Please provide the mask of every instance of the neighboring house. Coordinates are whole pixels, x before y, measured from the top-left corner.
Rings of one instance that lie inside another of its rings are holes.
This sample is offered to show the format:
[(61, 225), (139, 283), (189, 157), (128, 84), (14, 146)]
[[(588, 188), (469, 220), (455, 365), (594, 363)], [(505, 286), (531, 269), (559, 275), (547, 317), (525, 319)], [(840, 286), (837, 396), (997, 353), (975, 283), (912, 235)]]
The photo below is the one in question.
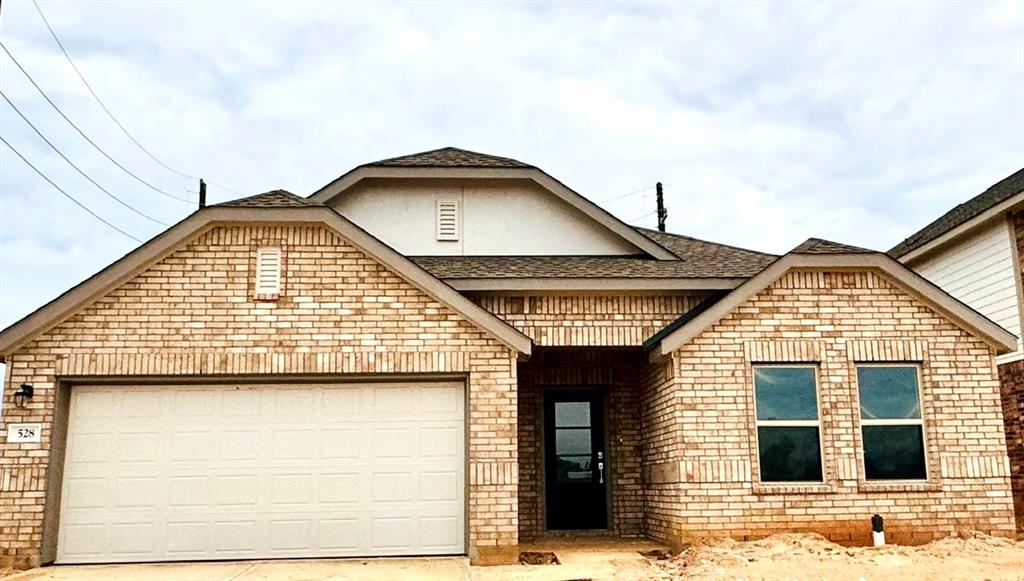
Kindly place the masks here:
[(1016, 350), (997, 358), (1002, 388), (1003, 409), (1018, 532), (1024, 536), (1024, 345), (1021, 332), (1024, 319), (1024, 301), (1022, 257), (1024, 253), (1024, 169), (1021, 169), (967, 202), (959, 205), (890, 250), (890, 254), (948, 292), (1019, 337)]
[(882, 253), (813, 239), (781, 257), (627, 225), (542, 171), (514, 160), (449, 148), (359, 166), (305, 199), (281, 190), (202, 209), (0, 334), (0, 355), (8, 370), (3, 421), (9, 436), (0, 446), (0, 556), (15, 564), (308, 557), (467, 554), (478, 564), (515, 562), (520, 542), (551, 537), (642, 536), (673, 544), (708, 534), (755, 537), (783, 531), (816, 531), (842, 542), (865, 542), (873, 513), (884, 515), (890, 540), (918, 542), (968, 529), (1010, 537), (1015, 529), (995, 357), (1015, 350), (1016, 337)]

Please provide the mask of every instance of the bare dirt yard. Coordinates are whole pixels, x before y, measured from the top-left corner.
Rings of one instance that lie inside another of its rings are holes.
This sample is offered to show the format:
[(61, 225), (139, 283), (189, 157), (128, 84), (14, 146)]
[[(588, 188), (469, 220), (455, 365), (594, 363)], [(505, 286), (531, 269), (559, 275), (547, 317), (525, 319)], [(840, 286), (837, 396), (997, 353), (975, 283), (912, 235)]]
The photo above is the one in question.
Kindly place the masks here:
[(654, 559), (652, 564), (669, 579), (764, 580), (827, 580), (832, 581), (855, 580), (915, 581), (934, 580), (1024, 580), (1024, 542), (976, 534), (947, 538), (921, 546), (843, 547), (815, 534), (780, 534), (756, 541), (744, 542), (721, 540), (703, 542), (693, 545), (677, 555), (662, 560)]

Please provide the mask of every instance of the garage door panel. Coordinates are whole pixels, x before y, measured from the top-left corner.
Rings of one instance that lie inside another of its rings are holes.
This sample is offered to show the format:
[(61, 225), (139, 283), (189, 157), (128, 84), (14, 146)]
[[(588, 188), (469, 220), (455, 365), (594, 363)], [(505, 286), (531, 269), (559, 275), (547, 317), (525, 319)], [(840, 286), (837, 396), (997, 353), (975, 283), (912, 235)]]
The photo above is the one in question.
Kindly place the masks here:
[(165, 530), (166, 542), (165, 551), (168, 556), (177, 559), (186, 559), (191, 556), (200, 557), (210, 549), (210, 524), (205, 521), (185, 521), (183, 522), (167, 522)]
[(72, 393), (57, 562), (68, 563), (278, 557), (374, 556), (463, 553), (465, 549), (464, 454), (464, 394), (462, 386), (446, 384), (348, 384), (327, 386), (75, 387)]
[(360, 453), (360, 430), (353, 426), (344, 428), (326, 429), (320, 432), (320, 457), (324, 459), (350, 459), (357, 458)]
[(315, 535), (316, 547), (319, 551), (354, 551), (360, 549), (360, 540), (366, 537), (365, 527), (357, 518), (339, 518), (337, 519), (324, 519), (317, 522)]
[(423, 544), (428, 547), (435, 547), (441, 549), (458, 544), (460, 531), (457, 520), (452, 517), (427, 517), (419, 519), (418, 526), (418, 533)]
[(161, 435), (156, 432), (139, 432), (123, 431), (117, 434), (116, 443), (116, 460), (120, 463), (154, 463), (161, 459), (162, 453), (161, 446), (162, 442)]
[(158, 503), (162, 500), (163, 492), (160, 488), (156, 478), (152, 477), (127, 477), (112, 479), (113, 499), (111, 506), (118, 508), (135, 508), (152, 506), (154, 502)]
[(168, 481), (168, 506), (172, 508), (207, 507), (211, 504), (212, 498), (211, 478), (206, 476), (199, 475), (195, 476), (169, 476)]
[(319, 474), (318, 500), (320, 504), (358, 504), (362, 499), (361, 491), (366, 487), (360, 486), (360, 474), (352, 472), (353, 473), (335, 473)]

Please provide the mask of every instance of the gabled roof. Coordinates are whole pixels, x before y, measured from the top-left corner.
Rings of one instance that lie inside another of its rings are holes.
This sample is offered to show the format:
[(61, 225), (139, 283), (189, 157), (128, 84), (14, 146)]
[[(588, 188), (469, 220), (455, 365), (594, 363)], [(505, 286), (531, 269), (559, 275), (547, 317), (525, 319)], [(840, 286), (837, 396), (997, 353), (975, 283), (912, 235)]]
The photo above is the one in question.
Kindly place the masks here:
[(643, 235), (602, 208), (536, 167), (515, 160), (452, 148), (443, 149), (390, 159), (359, 166), (332, 181), (310, 196), (311, 201), (322, 204), (327, 204), (363, 180), (372, 179), (495, 179), (530, 180), (582, 213), (639, 250), (658, 260), (672, 260), (676, 258), (672, 252), (650, 238)]
[(533, 166), (513, 159), (480, 153), (453, 147), (447, 147), (438, 149), (386, 159), (366, 164), (368, 166), (391, 167), (429, 167), (478, 168), (528, 168)]
[(281, 189), (277, 189), (260, 194), (216, 204), (216, 206), (225, 207), (295, 207), (318, 206), (323, 205), (309, 199)]
[(794, 248), (791, 252), (801, 254), (845, 254), (872, 253), (877, 252), (872, 250), (818, 238), (810, 238)]
[[(295, 205), (292, 193), (277, 191), (248, 198), (233, 205), (218, 205), (201, 209), (44, 306), (0, 332), (0, 362), (5, 361), (7, 356), (48, 330), (64, 321), (211, 228), (224, 223), (320, 223), (335, 230), (350, 243), (401, 277), (449, 307), (523, 356), (528, 356), (532, 350), (532, 340), (488, 311), (477, 305), (402, 255), (328, 207), (320, 205)], [(254, 206), (244, 204), (249, 203), (262, 202)], [(272, 203), (283, 204), (279, 206), (264, 205)]]
[[(1022, 168), (966, 202), (960, 204), (889, 250), (888, 254), (897, 258), (901, 258), (934, 242), (945, 235), (990, 211), (1007, 203), (1024, 202), (1024, 168)], [(1019, 196), (1022, 199), (1011, 202), (1011, 199)]]
[(873, 270), (881, 272), (892, 282), (994, 348), (1000, 354), (1015, 351), (1017, 340), (1015, 336), (943, 290), (887, 255), (820, 239), (812, 239), (797, 247), (800, 251), (795, 250), (779, 258), (758, 274), (723, 296), (714, 296), (700, 305), (696, 312), (687, 313), (644, 342), (654, 359), (674, 351), (719, 321), (734, 309), (766, 288), (792, 269), (841, 270)]

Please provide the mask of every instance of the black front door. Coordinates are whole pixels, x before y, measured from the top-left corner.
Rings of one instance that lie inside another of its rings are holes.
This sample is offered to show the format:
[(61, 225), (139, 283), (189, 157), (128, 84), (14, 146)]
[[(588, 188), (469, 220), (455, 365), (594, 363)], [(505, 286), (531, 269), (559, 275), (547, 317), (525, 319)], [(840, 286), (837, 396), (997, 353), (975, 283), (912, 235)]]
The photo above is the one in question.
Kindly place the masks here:
[(545, 440), (547, 529), (554, 530), (607, 529), (607, 508), (606, 501), (608, 462), (604, 447), (604, 411), (601, 391), (592, 390), (549, 390), (545, 398)]

